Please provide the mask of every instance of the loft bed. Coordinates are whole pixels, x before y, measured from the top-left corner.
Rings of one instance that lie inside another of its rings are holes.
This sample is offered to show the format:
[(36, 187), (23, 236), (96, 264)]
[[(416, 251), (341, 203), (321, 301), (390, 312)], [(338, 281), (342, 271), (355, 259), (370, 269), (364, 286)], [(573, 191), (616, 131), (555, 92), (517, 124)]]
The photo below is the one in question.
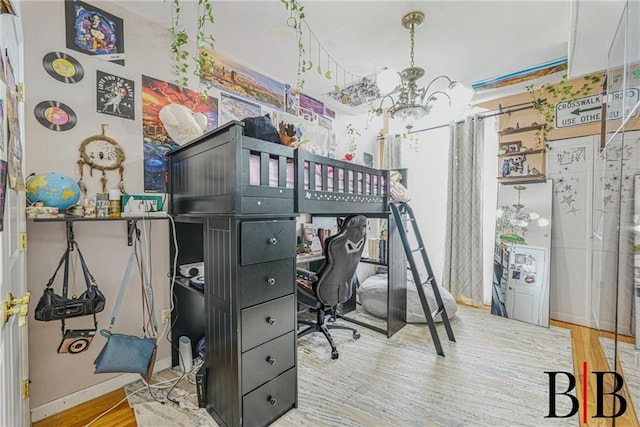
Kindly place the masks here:
[(169, 213), (174, 215), (187, 214), (196, 215), (219, 214), (280, 214), (301, 213), (324, 214), (385, 214), (388, 210), (388, 196), (389, 171), (376, 169), (315, 155), (305, 151), (245, 136), (242, 122), (232, 121), (168, 153), (169, 163)]

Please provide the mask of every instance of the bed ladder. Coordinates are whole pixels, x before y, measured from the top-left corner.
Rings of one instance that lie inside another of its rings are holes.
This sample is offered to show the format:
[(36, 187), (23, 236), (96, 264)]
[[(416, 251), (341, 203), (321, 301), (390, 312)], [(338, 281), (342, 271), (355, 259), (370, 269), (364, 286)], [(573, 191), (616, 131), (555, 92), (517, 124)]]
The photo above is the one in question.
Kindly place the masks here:
[[(407, 203), (391, 203), (391, 207), (403, 245), (409, 265), (411, 271), (415, 282), (426, 320), (438, 355), (445, 357), (435, 324), (434, 319), (439, 313), (441, 315), (449, 340), (455, 342), (454, 334), (438, 287), (429, 260), (413, 211)], [(438, 307), (432, 312), (431, 312), (423, 287), (426, 284), (430, 284), (432, 288)], [(416, 252), (420, 252), (428, 276), (426, 280), (421, 279), (414, 254)], [(418, 248), (411, 248), (409, 241), (407, 232), (404, 225), (405, 221), (411, 222)]]

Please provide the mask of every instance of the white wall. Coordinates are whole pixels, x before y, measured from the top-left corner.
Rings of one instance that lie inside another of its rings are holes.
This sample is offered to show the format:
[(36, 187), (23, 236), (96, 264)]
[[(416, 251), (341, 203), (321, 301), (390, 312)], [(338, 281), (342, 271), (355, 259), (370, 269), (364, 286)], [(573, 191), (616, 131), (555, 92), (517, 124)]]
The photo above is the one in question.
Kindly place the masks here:
[[(108, 124), (106, 134), (120, 143), (126, 154), (124, 181), (129, 193), (143, 193), (142, 165), (141, 73), (171, 82), (168, 31), (107, 2), (102, 2), (97, 6), (124, 19), (126, 67), (91, 57), (65, 48), (64, 1), (23, 1), (25, 49), (26, 173), (59, 172), (78, 179), (77, 161), (79, 157), (78, 147), (85, 138), (100, 133), (100, 123)], [(60, 322), (38, 322), (29, 315), (29, 342), (32, 409), (115, 376), (105, 374), (93, 375), (93, 362), (106, 341), (103, 337), (95, 337), (88, 351), (73, 355), (56, 353), (61, 337)], [(78, 222), (74, 225), (75, 235), (93, 275), (108, 301), (105, 310), (98, 315), (99, 328), (106, 328), (130, 251), (126, 243), (126, 221), (103, 223)], [(33, 292), (31, 312), (65, 248), (65, 228), (63, 223), (40, 223), (28, 222), (28, 288)], [(135, 121), (96, 113), (96, 69), (135, 81)], [(152, 226), (152, 244), (153, 279), (157, 308), (164, 308), (169, 306), (168, 274), (168, 220), (156, 220)], [(78, 119), (75, 128), (62, 132), (49, 130), (37, 122), (33, 113), (35, 105), (44, 100), (62, 101), (74, 110)], [(63, 83), (48, 75), (42, 65), (42, 56), (51, 51), (65, 52), (79, 61), (84, 69), (84, 78), (76, 84)], [(139, 281), (134, 273), (115, 330), (122, 333), (141, 334), (141, 306)], [(90, 178), (85, 167), (85, 179), (90, 195), (100, 191), (99, 170)], [(92, 328), (92, 317), (84, 317), (67, 322), (67, 328)], [(169, 357), (170, 351), (167, 340), (159, 343), (158, 360)], [(118, 181), (117, 170), (107, 173), (109, 188), (115, 188)], [(61, 273), (54, 287), (61, 293)], [(84, 285), (79, 279), (77, 285), (80, 291)]]

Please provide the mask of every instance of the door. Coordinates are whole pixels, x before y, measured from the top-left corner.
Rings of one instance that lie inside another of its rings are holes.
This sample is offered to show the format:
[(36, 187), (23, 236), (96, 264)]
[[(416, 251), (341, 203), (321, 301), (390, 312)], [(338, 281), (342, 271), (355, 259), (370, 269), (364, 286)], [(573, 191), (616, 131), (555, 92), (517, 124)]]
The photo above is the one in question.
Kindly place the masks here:
[(594, 136), (587, 136), (549, 142), (551, 148), (548, 152), (547, 169), (548, 177), (553, 179), (555, 184), (553, 194), (553, 222), (551, 245), (551, 259), (550, 302), (551, 318), (585, 326), (591, 326), (591, 292), (592, 272), (590, 268), (592, 255), (592, 228), (594, 160), (598, 138)]
[[(0, 234), (0, 301), (6, 301), (9, 293), (16, 297), (22, 297), (26, 291), (26, 278), (25, 247), (20, 243), (26, 241), (25, 194), (20, 178), (24, 175), (24, 106), (20, 99), (15, 82), (23, 82), (23, 61), (22, 30), (19, 5), (15, 0), (8, 4), (13, 7), (16, 14), (2, 13), (0, 17), (0, 44), (5, 72), (0, 83), (0, 100), (2, 100), (2, 125), (0, 132), (2, 139), (0, 147), (0, 176), (0, 184), (6, 181), (6, 188), (0, 185), (0, 190), (4, 195), (4, 215), (0, 216), (2, 223)], [(0, 426), (30, 426), (30, 418), (28, 394), (28, 349), (26, 317), (12, 314), (5, 323), (5, 313), (10, 313), (3, 303), (2, 311), (3, 315), (0, 324)], [(25, 313), (27, 306), (16, 304), (11, 309)]]
[(546, 268), (548, 253), (547, 248), (523, 245), (513, 245), (510, 251), (506, 295), (506, 308), (510, 318), (534, 324), (540, 324), (544, 314), (544, 309), (548, 291), (547, 287)]

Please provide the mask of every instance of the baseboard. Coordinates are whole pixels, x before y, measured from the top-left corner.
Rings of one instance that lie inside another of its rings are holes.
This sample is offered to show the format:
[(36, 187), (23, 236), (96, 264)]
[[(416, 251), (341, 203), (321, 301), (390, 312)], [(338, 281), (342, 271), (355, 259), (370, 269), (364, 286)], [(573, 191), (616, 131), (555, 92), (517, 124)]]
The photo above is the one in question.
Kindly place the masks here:
[[(36, 422), (48, 417), (64, 411), (78, 405), (115, 390), (140, 379), (140, 374), (123, 374), (73, 393), (31, 409), (31, 422)], [(154, 373), (167, 368), (171, 367), (171, 358), (169, 357), (155, 362)]]

